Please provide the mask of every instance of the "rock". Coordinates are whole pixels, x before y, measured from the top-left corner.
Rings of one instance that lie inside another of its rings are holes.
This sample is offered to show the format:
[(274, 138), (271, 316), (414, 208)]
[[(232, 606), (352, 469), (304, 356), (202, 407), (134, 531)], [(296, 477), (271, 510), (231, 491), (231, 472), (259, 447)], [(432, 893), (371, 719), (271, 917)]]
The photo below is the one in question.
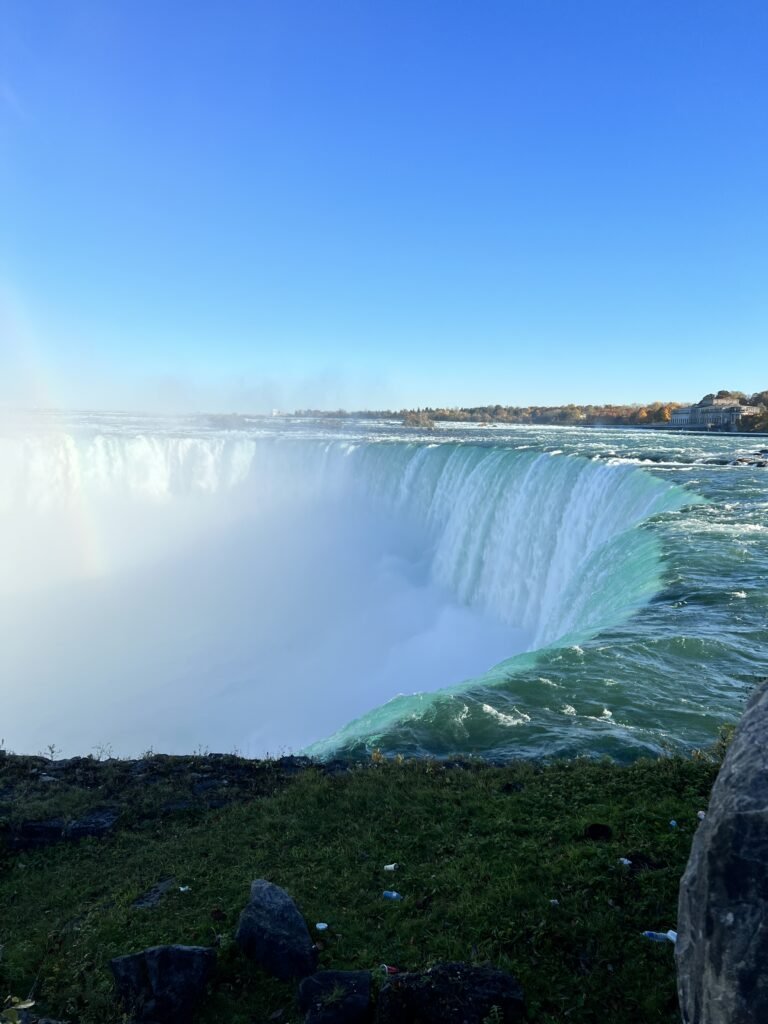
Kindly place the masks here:
[(524, 995), (521, 988), (515, 979), (507, 973), (487, 967), (475, 967), (461, 963), (443, 963), (435, 966), (426, 972), (396, 975), (389, 979), (380, 992), (377, 1009), (376, 1024), (482, 1024), (495, 1010), (499, 1024), (514, 1024), (525, 1019)]
[(342, 775), (351, 773), (351, 765), (349, 761), (341, 759), (333, 759), (322, 763), (321, 769), (325, 775), (332, 776)]
[(303, 756), (287, 755), (274, 761), (274, 766), (280, 770), (283, 775), (288, 776), (295, 775), (313, 766), (312, 759)]
[(371, 1018), (371, 974), (367, 971), (322, 971), (302, 980), (299, 987), (298, 997), (299, 1009), (306, 1014), (305, 1024), (366, 1024)]
[(241, 914), (236, 934), (236, 940), (245, 955), (269, 973), (282, 980), (305, 977), (315, 971), (317, 963), (317, 952), (313, 945), (305, 922), (291, 898), (282, 888), (260, 878), (252, 883), (249, 903)]
[(14, 829), (7, 839), (11, 849), (20, 850), (42, 848), (64, 840), (77, 840), (87, 837), (101, 837), (111, 832), (119, 818), (119, 811), (112, 808), (95, 809), (81, 818), (70, 822), (57, 818), (40, 821), (30, 821), (24, 822)]
[(149, 890), (141, 896), (134, 900), (131, 906), (137, 909), (145, 909), (157, 907), (164, 895), (176, 885), (176, 880), (173, 878), (166, 878), (157, 883)]
[(110, 963), (118, 995), (136, 1024), (189, 1024), (195, 1010), (203, 996), (215, 963), (215, 951), (205, 947), (170, 945), (150, 948), (136, 954), (114, 958)]
[(21, 850), (41, 848), (60, 841), (64, 838), (65, 823), (63, 819), (58, 818), (41, 821), (27, 821), (18, 825), (8, 837), (8, 844), (12, 849)]
[(87, 837), (101, 837), (112, 831), (119, 818), (119, 811), (113, 808), (94, 809), (82, 818), (68, 824), (65, 830), (65, 838), (75, 840)]
[(737, 729), (714, 786), (708, 810), (694, 837), (688, 864), (680, 883), (676, 951), (679, 1002), (684, 1024), (755, 1024), (768, 1020), (768, 750), (765, 739), (768, 729), (768, 686), (763, 686), (752, 698)]

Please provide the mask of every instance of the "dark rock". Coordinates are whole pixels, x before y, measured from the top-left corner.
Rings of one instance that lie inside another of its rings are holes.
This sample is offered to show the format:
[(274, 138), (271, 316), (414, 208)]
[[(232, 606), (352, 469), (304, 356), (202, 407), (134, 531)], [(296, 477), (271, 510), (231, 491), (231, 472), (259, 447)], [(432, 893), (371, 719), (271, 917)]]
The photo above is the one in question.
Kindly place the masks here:
[(215, 951), (204, 947), (170, 945), (153, 947), (136, 954), (118, 957), (110, 961), (118, 996), (137, 1024), (189, 1024), (195, 1010), (202, 998), (215, 963)]
[(593, 823), (586, 826), (583, 833), (584, 838), (595, 841), (611, 841), (613, 833), (611, 827), (605, 824), (599, 823)]
[(153, 908), (158, 905), (164, 895), (176, 885), (175, 879), (171, 878), (166, 878), (157, 883), (147, 892), (132, 902), (132, 907), (138, 909), (144, 909)]
[(74, 821), (68, 822), (61, 818), (23, 822), (12, 831), (7, 840), (11, 849), (20, 850), (42, 848), (64, 840), (77, 840), (87, 837), (98, 837), (106, 835), (113, 829), (119, 818), (119, 812), (111, 808), (93, 810), (83, 817)]
[(371, 973), (366, 971), (323, 971), (304, 979), (300, 984), (298, 996), (299, 1009), (306, 1014), (305, 1024), (366, 1024), (371, 1018)]
[(676, 952), (679, 1003), (685, 1024), (754, 1024), (768, 1020), (768, 804), (768, 686), (763, 686), (751, 699), (734, 736), (714, 786), (706, 816), (695, 833), (687, 868), (680, 882)]
[(57, 818), (41, 821), (32, 821), (24, 822), (17, 826), (8, 838), (8, 843), (11, 848), (18, 850), (42, 848), (63, 840), (66, 822), (62, 819)]
[(75, 840), (87, 837), (101, 837), (112, 831), (120, 816), (120, 812), (113, 808), (103, 808), (93, 810), (83, 817), (68, 824), (65, 830), (65, 838)]
[(278, 768), (284, 776), (290, 776), (295, 775), (311, 767), (314, 764), (310, 758), (292, 755), (288, 755), (275, 760), (274, 765)]
[(402, 974), (391, 977), (380, 991), (375, 1024), (482, 1024), (496, 1008), (497, 1019), (504, 1024), (514, 1024), (525, 1019), (525, 1009), (522, 989), (512, 976), (504, 972), (485, 967), (475, 967), (460, 963), (446, 963), (437, 965), (425, 973)]
[(329, 776), (334, 776), (348, 774), (351, 770), (350, 762), (342, 759), (334, 759), (322, 763), (322, 771)]
[(291, 898), (282, 888), (260, 878), (252, 883), (249, 903), (241, 914), (235, 938), (246, 956), (256, 962), (269, 973), (283, 980), (305, 977), (315, 971), (317, 963), (317, 952), (313, 945), (305, 922)]

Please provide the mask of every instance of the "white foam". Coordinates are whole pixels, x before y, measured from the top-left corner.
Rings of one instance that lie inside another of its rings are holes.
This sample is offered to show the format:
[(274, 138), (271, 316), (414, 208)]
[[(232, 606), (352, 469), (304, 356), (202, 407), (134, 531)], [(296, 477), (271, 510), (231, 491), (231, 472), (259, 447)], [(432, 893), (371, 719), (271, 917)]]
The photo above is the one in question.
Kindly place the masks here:
[(525, 724), (531, 721), (530, 715), (520, 711), (516, 708), (513, 709), (515, 713), (514, 715), (503, 713), (485, 703), (481, 705), (483, 711), (501, 725), (510, 727)]

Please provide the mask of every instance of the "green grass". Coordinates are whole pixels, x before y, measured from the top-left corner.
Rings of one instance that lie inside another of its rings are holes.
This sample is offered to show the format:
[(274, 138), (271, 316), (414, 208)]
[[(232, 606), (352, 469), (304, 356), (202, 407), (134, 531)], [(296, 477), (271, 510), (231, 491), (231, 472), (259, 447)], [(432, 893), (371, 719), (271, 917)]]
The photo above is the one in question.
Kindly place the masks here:
[[(616, 1024), (678, 1021), (672, 945), (649, 943), (640, 932), (675, 927), (677, 890), (701, 807), (705, 807), (718, 766), (708, 761), (668, 758), (626, 766), (590, 761), (446, 768), (433, 762), (375, 763), (332, 776), (312, 767), (288, 779), (269, 766), (253, 767), (254, 783), (241, 780), (229, 805), (162, 816), (151, 786), (123, 787), (125, 812), (120, 829), (110, 838), (4, 855), (0, 867), (0, 986), (17, 997), (32, 993), (47, 1015), (91, 1024), (121, 1021), (121, 1011), (113, 1002), (109, 958), (160, 943), (217, 945), (219, 962), (210, 995), (198, 1014), (200, 1022), (264, 1022), (281, 1009), (283, 1022), (299, 1021), (293, 986), (273, 981), (245, 962), (232, 939), (252, 878), (265, 877), (289, 890), (310, 925), (325, 920), (330, 926), (321, 938), (320, 968), (376, 970), (383, 962), (418, 970), (444, 959), (487, 962), (513, 973), (525, 988), (531, 1021)], [(29, 782), (29, 807), (50, 817), (60, 799), (71, 814), (97, 802), (121, 802), (119, 765), (109, 763), (78, 793), (75, 784), (43, 798)], [(162, 798), (185, 786), (195, 764), (200, 775), (206, 761), (157, 758)], [(177, 883), (155, 909), (133, 909), (133, 900), (170, 875)], [(12, 765), (0, 761), (0, 793), (9, 779), (20, 793), (25, 769), (15, 758)], [(590, 822), (606, 822), (614, 832), (610, 842), (585, 841), (582, 831)], [(655, 867), (639, 871), (620, 866), (617, 858), (643, 854)], [(395, 887), (404, 897), (400, 903), (385, 902), (381, 893)], [(13, 816), (28, 817), (23, 800), (15, 799)], [(381, 868), (394, 860), (401, 866), (393, 876)]]

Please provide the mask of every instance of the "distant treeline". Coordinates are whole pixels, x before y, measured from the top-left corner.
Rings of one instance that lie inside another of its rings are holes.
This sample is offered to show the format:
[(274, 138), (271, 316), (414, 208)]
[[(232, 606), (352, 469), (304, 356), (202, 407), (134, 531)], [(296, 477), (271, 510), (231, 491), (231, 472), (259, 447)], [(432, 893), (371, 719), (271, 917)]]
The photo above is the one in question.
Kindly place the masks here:
[[(685, 403), (656, 401), (645, 405), (610, 405), (518, 406), (489, 405), (474, 407), (425, 407), (416, 409), (361, 411), (333, 410), (298, 410), (294, 415), (299, 417), (330, 418), (396, 419), (407, 425), (427, 428), (440, 421), (490, 423), (561, 425), (647, 426), (670, 423), (674, 409), (687, 407)], [(743, 425), (748, 430), (768, 431), (768, 390), (748, 395), (739, 391), (721, 390), (704, 398), (730, 398), (742, 405), (751, 405), (764, 408), (760, 416), (745, 417)]]

